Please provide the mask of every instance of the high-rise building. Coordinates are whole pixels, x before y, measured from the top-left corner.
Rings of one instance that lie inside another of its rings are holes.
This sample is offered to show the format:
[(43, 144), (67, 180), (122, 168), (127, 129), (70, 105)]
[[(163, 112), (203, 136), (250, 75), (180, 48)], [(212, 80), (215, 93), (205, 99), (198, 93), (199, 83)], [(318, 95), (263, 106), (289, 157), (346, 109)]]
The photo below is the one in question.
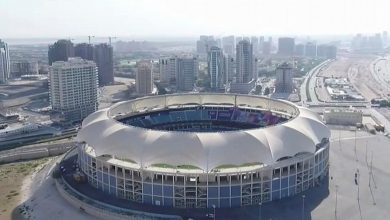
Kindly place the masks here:
[(385, 45), (387, 45), (388, 41), (388, 32), (387, 31), (383, 31), (382, 34), (382, 38), (384, 46)]
[(208, 72), (210, 79), (210, 88), (213, 90), (217, 90), (223, 88), (225, 82), (224, 81), (225, 76), (224, 78), (225, 73), (224, 68), (224, 57), (223, 53), (221, 49), (217, 47), (211, 47), (208, 53), (207, 62), (208, 60)]
[(74, 52), (74, 48), (73, 43), (69, 40), (59, 40), (52, 45), (49, 46), (48, 54), (49, 64), (50, 65), (52, 65), (53, 62), (60, 61), (68, 61), (69, 56), (70, 57), (74, 57), (75, 53)]
[(239, 42), (236, 46), (236, 66), (237, 82), (240, 83), (246, 83), (250, 81), (254, 78), (254, 68), (253, 70), (254, 64), (253, 48), (252, 46), (248, 41), (244, 40)]
[(170, 82), (170, 78), (169, 63), (169, 59), (164, 58), (160, 58), (159, 61), (159, 71), (160, 75), (159, 79), (161, 83), (168, 83)]
[(199, 66), (197, 58), (193, 57), (187, 57), (185, 58), (177, 58), (176, 63), (177, 61), (177, 73), (176, 82), (177, 90), (182, 91), (192, 91), (195, 83), (195, 79), (198, 74)]
[(223, 52), (228, 55), (232, 56), (234, 55), (235, 45), (235, 40), (234, 36), (226, 36), (228, 37), (223, 37), (222, 40), (222, 44)]
[(333, 45), (329, 45), (327, 49), (326, 56), (329, 59), (336, 59), (337, 55), (337, 47)]
[(200, 54), (207, 54), (208, 50), (213, 46), (217, 46), (217, 41), (213, 38), (215, 37), (211, 36), (201, 35), (199, 40), (198, 40), (196, 45), (197, 47), (197, 53)]
[(98, 68), (98, 74), (99, 84), (100, 86), (109, 85), (113, 83), (114, 81), (114, 68), (113, 53), (113, 49), (111, 45), (103, 43), (104, 44), (98, 44), (94, 46), (94, 60)]
[(317, 56), (322, 58), (331, 59), (335, 59), (337, 56), (337, 47), (333, 45), (329, 45), (323, 44), (322, 45), (318, 45), (317, 52)]
[(272, 47), (271, 44), (271, 42), (269, 41), (265, 42), (263, 42), (262, 50), (262, 54), (265, 55), (270, 55)]
[(260, 36), (259, 39), (259, 52), (262, 51), (264, 42), (265, 42), (265, 40), (264, 36)]
[(224, 72), (225, 72), (223, 76), (224, 76), (224, 78), (223, 80), (225, 84), (233, 81), (236, 74), (235, 73), (235, 62), (233, 57), (226, 54), (224, 57)]
[(80, 58), (69, 58), (68, 62), (62, 61), (53, 62), (49, 69), (49, 84), (50, 102), (53, 110), (52, 119), (63, 124), (70, 124), (81, 121), (87, 116), (97, 110), (98, 104), (97, 92), (98, 84), (97, 68), (95, 62), (84, 60)]
[(164, 83), (168, 83), (172, 85), (173, 85), (176, 83), (176, 79), (178, 74), (178, 68), (177, 63), (178, 57), (171, 57), (169, 58), (162, 58), (159, 60), (160, 66), (159, 65), (160, 71), (160, 81)]
[(328, 46), (324, 44), (320, 44), (322, 45), (318, 45), (317, 48), (317, 57), (320, 57), (325, 58), (327, 53), (327, 48)]
[(296, 44), (295, 46), (294, 55), (299, 56), (304, 56), (305, 52), (305, 45), (303, 44)]
[(275, 92), (278, 93), (291, 93), (293, 90), (293, 83), (292, 68), (289, 64), (285, 63), (283, 63), (276, 68), (276, 73)]
[(317, 56), (317, 47), (316, 43), (312, 42), (307, 42), (305, 46), (305, 56), (314, 58), (315, 57)]
[(256, 55), (260, 54), (259, 53), (259, 41), (258, 37), (254, 36), (251, 37), (251, 42), (253, 49), (253, 53)]
[(0, 83), (5, 83), (7, 82), (9, 77), (10, 77), (10, 59), (8, 45), (4, 42), (1, 39), (0, 41)]
[(235, 42), (236, 46), (241, 40), (242, 42), (243, 38), (242, 36), (236, 36), (235, 38)]
[(170, 81), (169, 82), (174, 85), (175, 84), (176, 84), (178, 72), (178, 57), (172, 57), (168, 59), (168, 68), (170, 79)]
[(270, 54), (272, 51), (274, 46), (273, 39), (270, 35), (268, 38), (268, 40), (270, 48)]
[(295, 44), (295, 40), (296, 39), (287, 37), (283, 37), (278, 39), (278, 54), (284, 56), (292, 56), (294, 53)]
[(15, 61), (11, 63), (11, 77), (15, 77), (17, 78), (22, 76), (23, 75), (37, 75), (39, 70), (38, 69), (38, 64), (37, 62), (22, 60), (24, 61)]
[(74, 52), (76, 57), (79, 57), (85, 60), (94, 60), (94, 48), (92, 44), (82, 43), (80, 44), (76, 44), (74, 48)]
[(146, 60), (137, 62), (136, 84), (136, 90), (138, 94), (143, 95), (148, 95), (152, 93), (153, 89), (152, 67), (152, 65), (151, 61)]

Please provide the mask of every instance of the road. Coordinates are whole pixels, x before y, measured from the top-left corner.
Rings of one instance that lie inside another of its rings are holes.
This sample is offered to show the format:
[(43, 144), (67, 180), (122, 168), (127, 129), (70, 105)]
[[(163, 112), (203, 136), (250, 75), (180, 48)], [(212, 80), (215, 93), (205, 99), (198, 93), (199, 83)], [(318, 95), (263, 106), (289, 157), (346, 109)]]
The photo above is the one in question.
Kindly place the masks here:
[(304, 81), (301, 86), (300, 93), (302, 105), (305, 105), (305, 103), (312, 103), (317, 104), (320, 102), (317, 98), (316, 94), (315, 93), (315, 86), (317, 75), (322, 69), (324, 67), (329, 64), (332, 60), (327, 60), (312, 69), (307, 73)]
[(383, 98), (389, 98), (390, 96), (390, 62), (389, 57), (380, 57), (373, 61), (370, 65), (370, 72), (372, 76), (380, 87), (381, 87), (382, 95)]

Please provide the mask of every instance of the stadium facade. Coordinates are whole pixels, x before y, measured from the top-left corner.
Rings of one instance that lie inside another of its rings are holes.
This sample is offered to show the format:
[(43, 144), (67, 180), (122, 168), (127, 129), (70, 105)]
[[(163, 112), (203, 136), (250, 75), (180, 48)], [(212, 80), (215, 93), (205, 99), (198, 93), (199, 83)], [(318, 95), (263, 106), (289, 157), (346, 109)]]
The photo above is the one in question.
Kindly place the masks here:
[(78, 161), (81, 169), (87, 177), (89, 184), (107, 194), (141, 203), (180, 208), (235, 207), (263, 203), (295, 195), (319, 184), (328, 174), (329, 140), (330, 132), (317, 114), (307, 109), (282, 100), (275, 100), (257, 96), (226, 94), (176, 94), (172, 95), (148, 97), (118, 103), (109, 108), (97, 111), (86, 118), (78, 135)]

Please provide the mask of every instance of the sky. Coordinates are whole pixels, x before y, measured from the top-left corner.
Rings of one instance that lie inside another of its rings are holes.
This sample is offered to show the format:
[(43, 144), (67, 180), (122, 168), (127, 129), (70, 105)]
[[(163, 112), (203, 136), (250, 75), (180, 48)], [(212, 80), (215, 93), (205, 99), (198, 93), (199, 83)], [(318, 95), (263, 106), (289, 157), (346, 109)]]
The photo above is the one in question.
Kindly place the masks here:
[(193, 37), (203, 34), (220, 36), (227, 35), (284, 35), (288, 36), (309, 35), (342, 35), (360, 33), (372, 33), (390, 30), (390, 1), (384, 0), (238, 0), (234, 1), (226, 0), (0, 0), (0, 38), (25, 38), (86, 36), (90, 35), (99, 36), (156, 37)]

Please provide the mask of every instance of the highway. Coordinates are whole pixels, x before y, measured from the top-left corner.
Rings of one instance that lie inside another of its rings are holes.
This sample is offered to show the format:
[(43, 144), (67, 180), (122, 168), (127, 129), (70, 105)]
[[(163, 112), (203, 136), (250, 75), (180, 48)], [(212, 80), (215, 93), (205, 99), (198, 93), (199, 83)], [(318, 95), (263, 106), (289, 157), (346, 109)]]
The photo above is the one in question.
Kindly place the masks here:
[(332, 60), (327, 60), (312, 69), (307, 73), (304, 81), (301, 86), (300, 90), (301, 102), (303, 106), (306, 106), (306, 102), (308, 104), (310, 103), (317, 104), (321, 101), (319, 101), (315, 92), (316, 77), (318, 73), (322, 70), (322, 68), (329, 64)]
[(390, 87), (389, 89), (390, 83), (390, 66), (389, 57), (380, 57), (373, 61), (370, 65), (370, 72), (372, 76), (380, 87), (381, 87), (382, 95), (383, 98), (389, 98), (390, 92)]
[(35, 145), (30, 145), (14, 149), (8, 150), (0, 151), (0, 164), (12, 162), (21, 160), (25, 160), (36, 159), (50, 156), (54, 156), (62, 154), (76, 146), (76, 142), (70, 140), (65, 142), (59, 143), (51, 143)]

